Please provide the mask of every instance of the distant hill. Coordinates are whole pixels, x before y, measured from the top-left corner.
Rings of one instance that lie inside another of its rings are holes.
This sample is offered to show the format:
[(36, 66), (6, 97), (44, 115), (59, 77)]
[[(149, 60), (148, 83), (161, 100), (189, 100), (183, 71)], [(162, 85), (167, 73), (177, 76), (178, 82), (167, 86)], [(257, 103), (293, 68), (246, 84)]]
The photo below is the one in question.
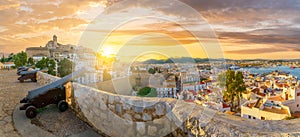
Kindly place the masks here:
[(157, 64), (174, 63), (203, 63), (211, 61), (227, 61), (225, 62), (232, 61), (240, 61), (244, 62), (251, 61), (269, 61), (280, 62), (295, 61), (299, 61), (300, 63), (300, 59), (278, 59), (274, 60), (268, 59), (249, 59), (243, 60), (225, 59), (216, 59), (200, 58), (182, 57), (178, 58), (174, 58), (164, 59), (150, 59), (142, 62), (140, 63), (147, 64)]

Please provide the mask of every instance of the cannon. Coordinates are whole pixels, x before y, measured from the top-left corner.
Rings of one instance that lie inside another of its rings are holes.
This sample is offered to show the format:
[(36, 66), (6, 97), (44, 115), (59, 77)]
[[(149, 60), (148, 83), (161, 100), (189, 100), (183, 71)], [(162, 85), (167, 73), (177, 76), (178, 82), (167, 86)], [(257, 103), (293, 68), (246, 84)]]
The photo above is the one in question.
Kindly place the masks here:
[(32, 82), (36, 82), (37, 80), (36, 79), (36, 75), (38, 71), (36, 70), (32, 71), (24, 71), (20, 72), (20, 76), (21, 75), (18, 79), (21, 83), (25, 81), (26, 80), (30, 79)]
[(38, 109), (42, 108), (51, 104), (56, 104), (60, 112), (65, 112), (68, 108), (68, 104), (66, 101), (66, 94), (64, 85), (70, 81), (74, 78), (79, 76), (83, 74), (84, 70), (85, 69), (82, 69), (66, 76), (58, 80), (41, 87), (33, 90), (29, 91), (26, 97), (21, 100), (20, 99), (20, 103), (24, 103), (20, 108), (20, 110), (26, 110), (25, 113), (26, 117), (31, 118), (29, 119), (36, 117), (37, 113), (37, 109)]
[(17, 75), (21, 75), (22, 72), (30, 70), (29, 69), (29, 67), (19, 67), (17, 71)]

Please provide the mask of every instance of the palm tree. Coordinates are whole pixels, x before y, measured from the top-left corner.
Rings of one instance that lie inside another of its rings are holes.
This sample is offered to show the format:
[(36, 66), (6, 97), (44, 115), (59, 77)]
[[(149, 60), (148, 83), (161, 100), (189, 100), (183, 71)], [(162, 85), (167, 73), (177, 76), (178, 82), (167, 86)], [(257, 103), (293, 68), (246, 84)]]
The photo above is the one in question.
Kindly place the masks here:
[(235, 87), (237, 94), (236, 96), (238, 101), (238, 107), (240, 107), (240, 101), (242, 96), (242, 92), (243, 94), (246, 90), (245, 84), (243, 79), (244, 79), (242, 72), (240, 72), (240, 71), (236, 73), (235, 78), (235, 86), (237, 87)]
[(228, 98), (230, 102), (231, 106), (231, 111), (233, 111), (235, 98), (236, 94), (235, 87), (235, 72), (231, 70), (227, 70), (226, 73), (226, 91), (225, 91)]

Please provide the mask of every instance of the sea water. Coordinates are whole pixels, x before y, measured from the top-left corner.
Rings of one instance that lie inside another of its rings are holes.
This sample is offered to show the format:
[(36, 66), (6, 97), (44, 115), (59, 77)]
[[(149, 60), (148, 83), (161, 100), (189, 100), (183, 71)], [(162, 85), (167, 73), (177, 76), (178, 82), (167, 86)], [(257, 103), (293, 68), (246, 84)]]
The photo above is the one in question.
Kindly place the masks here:
[(297, 77), (299, 81), (300, 79), (300, 68), (291, 68), (287, 66), (276, 66), (278, 67), (274, 67), (262, 68), (264, 67), (258, 68), (241, 68), (238, 70), (243, 71), (248, 71), (253, 74), (255, 73), (260, 74), (262, 74), (276, 71), (276, 70), (284, 72), (288, 72), (292, 75)]

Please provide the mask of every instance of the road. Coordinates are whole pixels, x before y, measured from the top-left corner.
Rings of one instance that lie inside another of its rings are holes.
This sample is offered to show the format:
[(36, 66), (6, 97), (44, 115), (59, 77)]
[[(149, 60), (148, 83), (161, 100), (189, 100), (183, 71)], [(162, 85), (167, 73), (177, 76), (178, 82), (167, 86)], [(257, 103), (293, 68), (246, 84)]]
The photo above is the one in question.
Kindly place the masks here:
[(37, 83), (28, 82), (20, 83), (17, 79), (18, 77), (16, 73), (16, 70), (9, 70), (11, 71), (5, 70), (0, 70), (0, 103), (1, 101), (0, 110), (0, 135), (3, 136), (12, 137), (16, 137), (20, 136), (14, 127), (12, 118), (13, 112), (15, 108), (16, 105), (19, 104), (20, 99), (21, 99), (26, 95), (28, 91), (37, 87), (39, 87)]

